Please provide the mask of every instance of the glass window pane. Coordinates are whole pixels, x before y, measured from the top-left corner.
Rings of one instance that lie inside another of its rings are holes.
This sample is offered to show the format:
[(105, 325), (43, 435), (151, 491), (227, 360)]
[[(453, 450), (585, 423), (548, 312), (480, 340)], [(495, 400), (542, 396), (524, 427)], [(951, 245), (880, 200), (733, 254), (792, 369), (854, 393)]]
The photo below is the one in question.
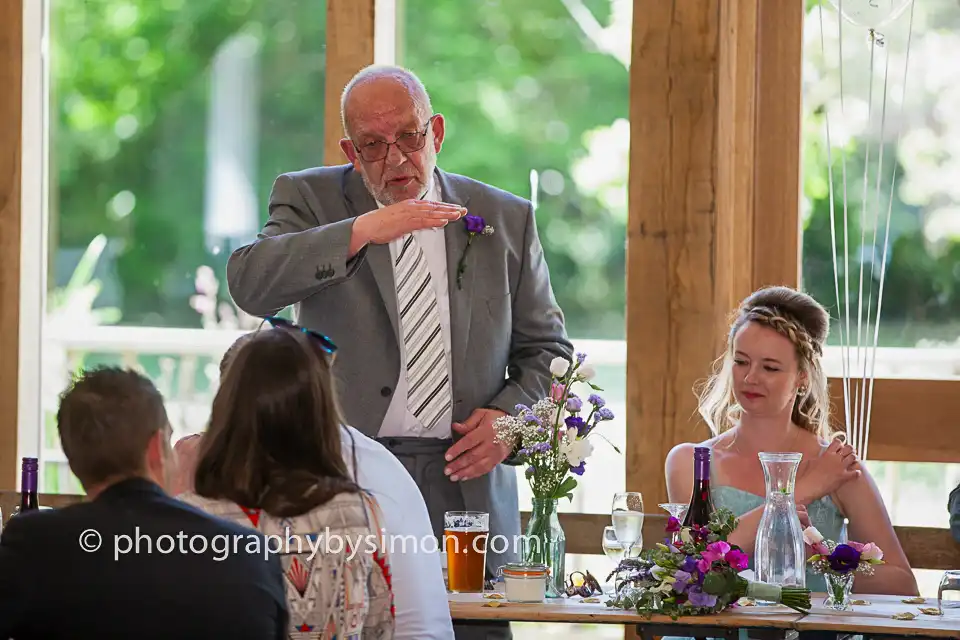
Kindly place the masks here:
[[(913, 3), (878, 26), (876, 39), (871, 39), (868, 24), (841, 19), (831, 3), (808, 2), (804, 43), (803, 210), (802, 280), (804, 288), (832, 310), (831, 345), (847, 344), (873, 346), (883, 273), (876, 371), (877, 377), (960, 378), (960, 183), (956, 178), (960, 164), (960, 70), (948, 61), (960, 55), (960, 5), (952, 0), (927, 0)], [(834, 350), (827, 358), (831, 375), (841, 376), (842, 356)], [(831, 166), (835, 239), (831, 237)], [(889, 229), (889, 241), (884, 259), (885, 235)], [(862, 353), (858, 369), (863, 377)]]
[[(465, 2), (458, 0), (405, 0), (398, 15), (398, 62), (418, 73), (431, 95), (434, 111), (444, 114), (447, 125), (445, 142), (438, 159), (439, 168), (480, 180), (534, 201), (539, 232), (558, 302), (564, 310), (569, 336), (591, 359), (600, 360), (597, 381), (617, 419), (603, 425), (603, 431), (622, 451), (624, 443), (625, 383), (625, 243), (629, 134), (629, 65), (632, 11), (631, 0), (595, 0), (573, 3), (544, 0)], [(625, 485), (625, 460), (598, 437), (572, 503), (562, 499), (561, 511), (608, 512), (613, 493)], [(529, 509), (530, 489), (519, 468), (522, 509)]]
[(254, 238), (260, 229), (272, 183), (279, 173), (322, 163), (326, 7), (323, 0), (111, 0), (100, 2), (49, 1), (50, 64), (48, 149), (49, 153), (48, 208), (49, 268), (43, 354), (42, 491), (79, 492), (60, 451), (55, 419), (57, 396), (80, 366), (109, 363), (141, 366), (165, 394), (176, 436), (203, 429), (217, 377), (216, 362), (238, 332), (257, 323), (234, 307), (220, 278), (230, 251)]

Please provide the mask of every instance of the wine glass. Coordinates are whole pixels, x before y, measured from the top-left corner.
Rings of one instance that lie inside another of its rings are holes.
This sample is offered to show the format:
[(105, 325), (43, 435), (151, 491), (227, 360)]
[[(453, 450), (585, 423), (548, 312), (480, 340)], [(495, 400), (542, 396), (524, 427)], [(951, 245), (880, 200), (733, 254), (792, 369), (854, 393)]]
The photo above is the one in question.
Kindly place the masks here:
[[(685, 503), (664, 503), (657, 505), (661, 508), (667, 511), (671, 517), (676, 518), (682, 526), (682, 523), (689, 505)], [(675, 547), (680, 541), (679, 532), (675, 532), (670, 535), (670, 541)]]
[[(602, 539), (602, 548), (606, 557), (612, 561), (617, 568), (624, 557), (624, 544), (618, 539), (614, 526), (605, 526)], [(611, 587), (610, 594), (614, 591), (616, 587)]]
[(642, 495), (638, 492), (623, 492), (615, 494), (611, 511), (612, 523), (617, 539), (624, 545), (626, 557), (634, 557), (638, 556), (642, 547), (642, 529), (644, 517)]

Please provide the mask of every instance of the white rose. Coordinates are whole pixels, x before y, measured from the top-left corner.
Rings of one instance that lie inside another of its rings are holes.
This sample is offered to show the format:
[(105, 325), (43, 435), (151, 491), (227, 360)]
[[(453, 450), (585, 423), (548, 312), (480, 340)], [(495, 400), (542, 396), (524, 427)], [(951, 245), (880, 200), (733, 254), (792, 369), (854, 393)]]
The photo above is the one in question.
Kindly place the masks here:
[(554, 377), (561, 378), (567, 373), (569, 366), (569, 362), (563, 358), (557, 357), (552, 360), (549, 369), (551, 373)]
[(582, 365), (578, 371), (578, 375), (582, 381), (590, 381), (596, 376), (596, 372), (593, 366), (589, 365)]
[(806, 544), (812, 546), (823, 541), (824, 539), (820, 532), (815, 527), (811, 526), (803, 530), (803, 537)]

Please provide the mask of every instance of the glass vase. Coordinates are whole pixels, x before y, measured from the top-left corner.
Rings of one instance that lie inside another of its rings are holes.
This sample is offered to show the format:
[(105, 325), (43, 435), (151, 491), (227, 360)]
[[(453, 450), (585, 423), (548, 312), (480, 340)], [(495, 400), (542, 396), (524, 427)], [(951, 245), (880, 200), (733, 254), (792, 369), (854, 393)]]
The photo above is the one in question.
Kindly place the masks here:
[[(763, 468), (766, 486), (765, 505), (758, 528), (754, 552), (754, 564), (757, 581), (780, 586), (790, 586), (805, 587), (806, 571), (804, 544), (801, 525), (797, 512), (794, 496), (796, 473), (803, 454), (797, 453), (774, 453), (760, 452), (758, 456)], [(757, 604), (775, 604), (763, 601)]]
[(534, 498), (532, 502), (532, 511), (525, 532), (522, 555), (525, 563), (544, 564), (550, 571), (545, 594), (547, 598), (557, 598), (565, 596), (565, 535), (559, 521), (557, 508), (558, 500)]
[(852, 609), (851, 602), (851, 596), (854, 579), (854, 573), (837, 574), (828, 572), (824, 574), (826, 584), (827, 596), (823, 606), (839, 611), (843, 611)]

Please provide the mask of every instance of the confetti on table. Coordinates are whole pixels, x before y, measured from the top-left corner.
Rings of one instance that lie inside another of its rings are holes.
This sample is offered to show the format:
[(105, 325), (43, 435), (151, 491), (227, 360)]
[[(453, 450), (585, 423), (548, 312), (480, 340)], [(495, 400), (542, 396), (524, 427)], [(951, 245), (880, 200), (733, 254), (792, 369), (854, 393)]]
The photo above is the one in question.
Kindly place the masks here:
[(934, 607), (922, 607), (918, 609), (923, 613), (932, 616), (942, 616), (943, 612), (939, 609)]
[(596, 597), (590, 597), (582, 599), (582, 602), (587, 603), (599, 603), (600, 599)]
[(504, 599), (504, 595), (503, 595), (499, 593), (486, 593), (481, 597), (488, 599)]
[(916, 618), (916, 615), (911, 612), (903, 612), (905, 613), (894, 614), (891, 618), (898, 620), (912, 620)]
[(502, 603), (498, 601), (489, 601), (491, 602), (486, 602), (481, 605), (484, 607), (497, 607), (501, 606)]
[(902, 602), (909, 604), (925, 604), (925, 598), (921, 597), (912, 597), (914, 598), (903, 599)]
[(851, 605), (860, 606), (869, 606), (872, 604), (869, 601), (860, 599), (853, 599), (855, 600), (851, 600)]

